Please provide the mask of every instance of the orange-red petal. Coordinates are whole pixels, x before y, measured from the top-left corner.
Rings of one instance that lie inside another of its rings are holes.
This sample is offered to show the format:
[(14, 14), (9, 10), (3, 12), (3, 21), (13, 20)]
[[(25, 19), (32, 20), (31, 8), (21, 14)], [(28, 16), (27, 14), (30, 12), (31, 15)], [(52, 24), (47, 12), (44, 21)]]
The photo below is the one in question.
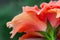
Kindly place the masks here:
[[(13, 37), (17, 32), (26, 32), (26, 33), (29, 33), (29, 32), (39, 31), (39, 30), (45, 31), (46, 30), (46, 24), (39, 20), (38, 17), (35, 14), (29, 13), (28, 15), (27, 13), (23, 13), (16, 16), (13, 18), (13, 20), (10, 22), (10, 24), (7, 25), (10, 25), (11, 24), (11, 25), (13, 25), (13, 29), (11, 33), (12, 33), (12, 35), (11, 38), (13, 38)], [(45, 28), (43, 29), (43, 28)], [(12, 24), (11, 23), (12, 23)]]

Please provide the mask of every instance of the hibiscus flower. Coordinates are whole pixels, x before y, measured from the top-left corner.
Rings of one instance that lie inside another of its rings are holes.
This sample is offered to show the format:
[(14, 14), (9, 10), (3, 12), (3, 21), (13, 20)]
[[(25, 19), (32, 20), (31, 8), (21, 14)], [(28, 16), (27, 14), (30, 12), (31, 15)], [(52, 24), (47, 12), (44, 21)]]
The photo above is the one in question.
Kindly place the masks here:
[[(32, 7), (28, 6), (23, 7), (23, 12), (14, 17), (11, 21), (7, 22), (7, 27), (11, 28), (12, 26), (13, 30), (9, 33), (13, 34), (11, 36), (12, 39), (18, 31), (19, 34), (20, 33), (24, 32), (27, 33), (22, 36), (22, 38), (21, 36), (19, 40), (21, 40), (29, 38), (34, 38), (43, 37), (45, 36), (36, 31), (42, 31), (46, 32), (47, 27), (48, 29), (48, 24), (47, 19), (49, 21), (53, 29), (56, 29), (60, 24), (60, 0), (57, 1), (50, 1), (49, 3), (45, 3), (45, 2), (40, 5), (40, 8), (42, 9), (37, 8), (39, 7), (37, 6), (36, 5)], [(59, 34), (60, 36), (60, 32), (59, 32), (56, 34), (58, 38), (60, 38)], [(51, 29), (50, 28), (50, 30), (51, 30)]]

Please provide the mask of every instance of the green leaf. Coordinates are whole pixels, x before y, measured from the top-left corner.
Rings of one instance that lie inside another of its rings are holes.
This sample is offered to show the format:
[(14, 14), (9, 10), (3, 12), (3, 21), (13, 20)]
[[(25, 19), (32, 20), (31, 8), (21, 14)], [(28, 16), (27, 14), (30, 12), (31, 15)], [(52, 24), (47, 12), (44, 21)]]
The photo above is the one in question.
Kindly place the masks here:
[(46, 32), (51, 36), (49, 37), (53, 37), (54, 35), (54, 30), (49, 21), (48, 20)]
[(49, 39), (49, 37), (48, 33), (47, 33), (43, 31), (39, 31), (40, 35), (41, 34), (48, 39)]
[(54, 29), (48, 20), (47, 26), (48, 24), (46, 32), (50, 35), (51, 40), (56, 40), (56, 35), (57, 37), (56, 32), (55, 27)]

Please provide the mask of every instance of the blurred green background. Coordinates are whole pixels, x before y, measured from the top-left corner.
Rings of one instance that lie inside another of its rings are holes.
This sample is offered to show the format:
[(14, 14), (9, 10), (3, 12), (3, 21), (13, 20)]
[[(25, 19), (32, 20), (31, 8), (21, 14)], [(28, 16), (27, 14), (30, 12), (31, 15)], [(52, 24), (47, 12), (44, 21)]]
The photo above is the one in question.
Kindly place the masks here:
[(22, 7), (25, 6), (32, 6), (36, 5), (41, 6), (39, 5), (43, 2), (49, 2), (51, 0), (0, 0), (0, 40), (18, 40), (19, 36), (23, 35), (18, 33), (17, 33), (13, 39), (10, 39), (10, 35), (11, 36), (9, 33), (12, 29), (7, 28), (6, 26), (6, 22), (10, 21), (14, 16), (22, 12)]

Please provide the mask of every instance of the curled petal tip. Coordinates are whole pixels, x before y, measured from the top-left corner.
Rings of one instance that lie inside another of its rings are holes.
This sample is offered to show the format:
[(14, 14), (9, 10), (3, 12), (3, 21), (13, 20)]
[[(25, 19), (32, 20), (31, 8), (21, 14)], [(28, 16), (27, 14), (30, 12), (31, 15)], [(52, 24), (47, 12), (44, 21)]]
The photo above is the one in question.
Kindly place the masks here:
[(11, 37), (9, 38), (12, 38), (16, 35), (12, 33)]
[(7, 27), (9, 27), (8, 23), (9, 25), (9, 22), (6, 23)]
[(21, 8), (24, 9), (24, 6)]
[(12, 34), (14, 32), (12, 31), (9, 33)]
[(6, 24), (8, 28), (10, 28), (14, 26), (10, 23), (12, 22), (9, 22)]
[(9, 38), (14, 38), (12, 36)]

